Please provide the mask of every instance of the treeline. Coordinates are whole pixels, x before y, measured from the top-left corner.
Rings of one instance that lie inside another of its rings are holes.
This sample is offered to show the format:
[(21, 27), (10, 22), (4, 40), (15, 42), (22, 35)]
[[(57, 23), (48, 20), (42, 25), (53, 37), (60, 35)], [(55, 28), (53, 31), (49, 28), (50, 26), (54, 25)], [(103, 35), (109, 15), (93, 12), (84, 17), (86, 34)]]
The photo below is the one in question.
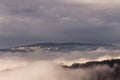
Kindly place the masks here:
[(66, 69), (74, 69), (72, 70), (77, 69), (79, 69), (77, 70), (82, 69), (83, 69), (87, 71), (88, 71), (88, 75), (86, 76), (90, 76), (89, 79), (83, 79), (86, 80), (120, 80), (120, 59), (112, 59), (112, 60), (98, 61), (88, 62), (83, 64), (77, 63), (75, 63), (70, 66), (63, 65), (65, 66), (62, 66)]
[(110, 67), (114, 67), (114, 65), (120, 65), (120, 59), (111, 59), (113, 60), (109, 60), (99, 61), (95, 61), (79, 64), (81, 63), (73, 63), (73, 64), (69, 66), (65, 65), (62, 66), (65, 68), (69, 68), (73, 69), (84, 68), (88, 68), (100, 65), (108, 65)]

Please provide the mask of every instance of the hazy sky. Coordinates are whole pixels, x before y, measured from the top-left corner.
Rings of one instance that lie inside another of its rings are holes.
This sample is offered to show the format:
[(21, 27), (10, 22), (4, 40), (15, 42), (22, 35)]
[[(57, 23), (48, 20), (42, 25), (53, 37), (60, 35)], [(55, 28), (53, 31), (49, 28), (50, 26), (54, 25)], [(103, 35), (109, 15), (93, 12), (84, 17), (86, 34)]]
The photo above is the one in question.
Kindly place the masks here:
[(78, 42), (110, 42), (119, 43), (120, 41), (120, 1), (118, 0), (0, 0), (0, 48), (3, 48), (18, 45), (40, 42), (73, 42), (71, 41)]

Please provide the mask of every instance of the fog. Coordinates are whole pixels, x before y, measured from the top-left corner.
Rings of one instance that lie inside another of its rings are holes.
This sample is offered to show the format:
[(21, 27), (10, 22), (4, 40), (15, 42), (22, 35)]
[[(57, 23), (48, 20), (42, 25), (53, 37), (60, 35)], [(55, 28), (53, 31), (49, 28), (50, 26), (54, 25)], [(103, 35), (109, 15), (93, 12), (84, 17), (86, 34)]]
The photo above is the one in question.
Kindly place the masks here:
[[(66, 70), (62, 68), (58, 65), (52, 63), (46, 62), (35, 62), (28, 65), (26, 65), (23, 67), (17, 68), (13, 70), (6, 71), (0, 72), (0, 79), (3, 80), (39, 80), (43, 79), (44, 80), (75, 80), (73, 79), (78, 80), (96, 80), (95, 74), (96, 76), (97, 74), (95, 73), (105, 73), (101, 71), (111, 71), (113, 70), (106, 66), (97, 66), (93, 69), (86, 69), (70, 70)], [(90, 74), (92, 73), (93, 75)], [(99, 72), (100, 71), (102, 72)]]
[(96, 66), (92, 69), (77, 69), (75, 70), (65, 69), (61, 66), (64, 64), (65, 65), (70, 65), (74, 63), (84, 63), (90, 61), (99, 61), (111, 59), (120, 59), (120, 50), (109, 50), (98, 48), (100, 49), (98, 49), (94, 51), (76, 51), (68, 53), (58, 52), (45, 52), (39, 51), (24, 53), (19, 53), (21, 52), (15, 53), (10, 53), (12, 52), (4, 53), (0, 53), (0, 80), (98, 80), (96, 76), (95, 78), (95, 75), (100, 74), (104, 77), (104, 71), (106, 71), (110, 72), (114, 69), (112, 69), (106, 65), (98, 66)]

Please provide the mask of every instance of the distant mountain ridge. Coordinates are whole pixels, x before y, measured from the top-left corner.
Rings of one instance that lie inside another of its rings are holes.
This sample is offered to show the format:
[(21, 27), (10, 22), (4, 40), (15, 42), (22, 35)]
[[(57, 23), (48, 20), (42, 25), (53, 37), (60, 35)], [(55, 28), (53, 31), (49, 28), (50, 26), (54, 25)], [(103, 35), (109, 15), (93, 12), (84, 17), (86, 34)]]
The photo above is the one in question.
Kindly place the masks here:
[(0, 51), (6, 52), (5, 51), (20, 52), (26, 52), (39, 50), (46, 51), (60, 52), (73, 51), (84, 51), (89, 50), (87, 51), (91, 50), (95, 50), (101, 47), (111, 49), (120, 49), (120, 47), (119, 47), (115, 45), (104, 43), (85, 43), (71, 42), (68, 42), (64, 43), (39, 43), (22, 46), (20, 46), (4, 49), (0, 49)]

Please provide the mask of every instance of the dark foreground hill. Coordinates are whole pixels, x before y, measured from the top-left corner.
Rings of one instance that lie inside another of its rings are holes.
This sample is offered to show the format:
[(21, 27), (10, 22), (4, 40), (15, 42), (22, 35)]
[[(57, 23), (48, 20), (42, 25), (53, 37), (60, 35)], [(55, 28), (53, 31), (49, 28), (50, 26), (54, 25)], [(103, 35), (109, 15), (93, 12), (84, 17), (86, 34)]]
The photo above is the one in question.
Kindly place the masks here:
[[(120, 59), (111, 59), (113, 60), (108, 60), (98, 62), (100, 61), (98, 61), (88, 62), (83, 64), (75, 63), (70, 66), (68, 66), (64, 65), (63, 67), (67, 69), (77, 70), (82, 69), (88, 71), (89, 76), (90, 74), (89, 80), (116, 80), (120, 80)], [(88, 80), (89, 79), (86, 79), (84, 80)]]
[(81, 63), (74, 63), (70, 66), (66, 66), (66, 65), (63, 67), (68, 68), (74, 69), (81, 68), (90, 68), (96, 66), (100, 65), (98, 66), (102, 65), (106, 65), (110, 67), (114, 67), (116, 65), (120, 65), (120, 59), (113, 59), (111, 60), (98, 61), (94, 61), (80, 64)]

